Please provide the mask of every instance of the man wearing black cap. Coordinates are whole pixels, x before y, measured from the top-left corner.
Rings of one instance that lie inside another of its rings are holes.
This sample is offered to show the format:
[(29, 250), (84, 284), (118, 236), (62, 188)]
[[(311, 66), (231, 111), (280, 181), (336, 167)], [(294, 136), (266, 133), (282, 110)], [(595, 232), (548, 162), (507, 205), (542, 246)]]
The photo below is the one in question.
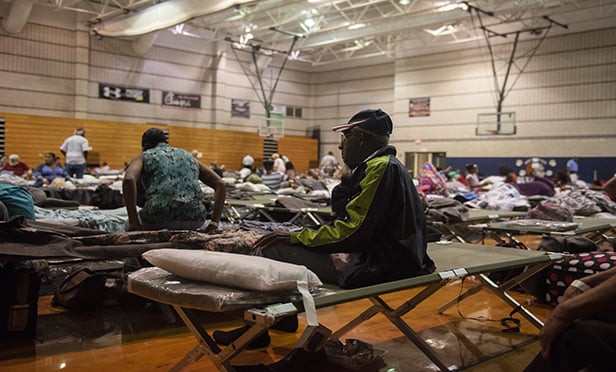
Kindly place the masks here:
[[(344, 288), (353, 288), (431, 273), (435, 268), (426, 251), (425, 220), (421, 201), (406, 168), (396, 157), (396, 149), (388, 144), (393, 125), (390, 116), (380, 109), (366, 109), (356, 114), (345, 124), (335, 126), (332, 130), (343, 133), (339, 147), (344, 162), (351, 171), (332, 192), (332, 207), (338, 218), (333, 224), (320, 226), (316, 229), (306, 228), (294, 233), (273, 233), (265, 236), (255, 244), (264, 256), (283, 261), (304, 265), (313, 271), (325, 282), (336, 284)], [(334, 262), (331, 257), (332, 253), (348, 253), (344, 260)]]
[[(213, 211), (211, 220), (204, 230), (208, 232), (217, 230), (224, 203), (226, 187), (223, 181), (213, 170), (199, 162), (187, 151), (169, 146), (166, 133), (157, 128), (150, 128), (142, 136), (142, 153), (131, 161), (125, 173), (122, 186), (124, 200), (128, 214), (129, 230), (186, 229), (198, 229), (203, 225), (207, 217), (199, 180), (215, 190)], [(142, 209), (137, 213), (137, 203)]]
[[(332, 208), (338, 217), (333, 223), (312, 228), (306, 227), (296, 233), (276, 232), (264, 236), (254, 244), (262, 256), (305, 266), (317, 274), (323, 282), (339, 285), (344, 288), (354, 288), (427, 274), (435, 271), (435, 265), (427, 254), (426, 225), (422, 204), (407, 170), (396, 157), (396, 149), (388, 144), (393, 125), (388, 114), (379, 109), (368, 109), (355, 114), (347, 123), (333, 127), (334, 131), (342, 133), (340, 148), (344, 162), (350, 170), (332, 192)], [(238, 330), (225, 333), (221, 332), (213, 334), (216, 341), (225, 344), (241, 334)]]

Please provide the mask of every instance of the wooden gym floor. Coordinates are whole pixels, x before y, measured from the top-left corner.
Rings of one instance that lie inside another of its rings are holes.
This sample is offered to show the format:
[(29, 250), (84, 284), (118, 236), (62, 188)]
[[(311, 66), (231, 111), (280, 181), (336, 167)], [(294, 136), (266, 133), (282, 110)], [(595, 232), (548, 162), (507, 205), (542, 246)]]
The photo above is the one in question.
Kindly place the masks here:
[[(91, 312), (66, 311), (51, 306), (51, 295), (39, 297), (39, 314), (36, 337), (23, 340), (13, 339), (0, 342), (0, 371), (166, 371), (195, 346), (196, 340), (178, 318), (176, 323), (170, 323), (157, 305), (132, 296), (121, 297), (119, 302)], [(509, 316), (511, 309), (502, 300), (485, 290), (463, 301), (439, 315), (436, 309), (473, 284), (469, 279), (450, 283), (405, 316), (412, 328), (450, 364), (468, 371), (512, 372), (522, 371), (539, 350), (536, 338), (538, 330), (518, 314), (513, 316), (521, 320), (520, 333), (504, 333), (500, 320)], [(377, 315), (345, 336), (343, 340), (354, 338), (373, 344), (375, 348), (387, 350), (383, 360), (362, 368), (361, 371), (434, 371), (439, 370), (383, 316)], [(300, 333), (285, 333), (270, 331), (272, 342), (269, 348), (246, 351), (234, 359), (234, 364), (269, 364), (279, 359), (291, 351)], [(334, 330), (369, 305), (368, 299), (319, 310), (318, 315), (320, 323)], [(231, 329), (243, 324), (240, 320), (241, 314), (202, 313), (207, 329)], [(551, 309), (537, 303), (534, 297), (513, 291), (513, 296), (544, 321)], [(384, 296), (392, 304), (400, 303), (421, 289), (414, 289)], [(185, 371), (213, 371), (215, 366), (205, 356)], [(478, 364), (485, 355), (500, 354), (515, 349), (498, 357)], [(300, 329), (305, 326), (305, 318), (300, 314)], [(341, 367), (333, 366), (328, 371), (341, 371)]]

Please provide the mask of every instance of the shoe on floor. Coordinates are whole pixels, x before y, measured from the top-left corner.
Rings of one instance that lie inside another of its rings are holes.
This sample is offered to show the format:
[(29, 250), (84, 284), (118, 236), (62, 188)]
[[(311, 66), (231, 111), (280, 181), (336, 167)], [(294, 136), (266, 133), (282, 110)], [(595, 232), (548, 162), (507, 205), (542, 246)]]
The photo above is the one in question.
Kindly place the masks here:
[(313, 352), (306, 351), (304, 348), (295, 348), (282, 359), (272, 364), (269, 364), (267, 367), (276, 372), (298, 372), (303, 371), (308, 372), (317, 370), (326, 365), (327, 361), (324, 348)]
[[(218, 344), (226, 346), (234, 342), (252, 326), (246, 324), (245, 326), (229, 331), (223, 331), (217, 330), (213, 332), (212, 337)], [(246, 346), (246, 349), (254, 349), (263, 348), (269, 346), (271, 341), (269, 334), (266, 330), (255, 339)]]
[(293, 314), (285, 317), (281, 319), (276, 323), (270, 327), (271, 329), (281, 331), (292, 333), (296, 332), (299, 326), (297, 314)]

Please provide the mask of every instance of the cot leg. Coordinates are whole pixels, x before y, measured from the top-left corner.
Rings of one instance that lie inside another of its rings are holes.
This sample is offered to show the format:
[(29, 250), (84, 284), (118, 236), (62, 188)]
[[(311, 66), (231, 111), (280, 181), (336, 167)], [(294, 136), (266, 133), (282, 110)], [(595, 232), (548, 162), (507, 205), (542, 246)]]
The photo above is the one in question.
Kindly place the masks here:
[(173, 305), (178, 314), (193, 335), (199, 343), (171, 369), (177, 372), (200, 359), (203, 355), (207, 355), (220, 371), (234, 371), (231, 361), (236, 355), (243, 351), (245, 347), (265, 330), (268, 328), (266, 325), (255, 323), (233, 343), (221, 349), (217, 344), (201, 325), (200, 321), (192, 310), (177, 305)]
[(319, 225), (324, 223), (324, 221), (317, 215), (310, 212), (307, 212), (306, 214), (309, 219), (316, 225)]
[(509, 304), (513, 309), (517, 311), (536, 327), (540, 330), (542, 328), (544, 323), (533, 314), (524, 307), (507, 293), (494, 283), (484, 274), (479, 275), (480, 280), (484, 283), (499, 297)]
[(442, 314), (443, 312), (457, 303), (468, 297), (475, 294), (480, 291), (483, 286), (482, 284), (478, 284), (455, 298), (449, 301), (443, 305), (438, 308), (438, 314)]
[(383, 312), (383, 309), (378, 306), (372, 306), (347, 323), (331, 335), (330, 338), (338, 340), (345, 334), (349, 332), (364, 322), (368, 320), (378, 313)]
[(178, 362), (171, 368), (170, 367), (170, 372), (178, 372), (182, 370), (191, 364), (197, 361), (205, 354), (202, 349), (202, 345), (198, 344), (191, 350)]
[(442, 371), (448, 371), (455, 370), (455, 367), (452, 367), (453, 369), (446, 365), (443, 359), (436, 353), (433, 350), (406, 322), (401, 319), (399, 315), (392, 316), (388, 315), (389, 312), (384, 313), (387, 317), (409, 340), (419, 349)]
[[(183, 308), (177, 305), (173, 305), (179, 316), (198, 341), (198, 345), (196, 346), (184, 356), (185, 357), (170, 369), (173, 371), (179, 371), (198, 360), (205, 355), (208, 355), (220, 371), (225, 372), (234, 370), (230, 363), (230, 359), (242, 349), (233, 351), (225, 354), (215, 342), (203, 328), (192, 310)], [(229, 349), (228, 346), (225, 350)]]
[(446, 365), (445, 361), (407, 324), (401, 317), (406, 314), (445, 285), (448, 281), (442, 280), (428, 286), (408, 301), (399, 306), (395, 310), (390, 307), (378, 296), (369, 299), (375, 304), (379, 304), (382, 309), (382, 313), (419, 349), (442, 371), (447, 371), (456, 370), (455, 366), (450, 367)]
[(446, 281), (443, 280), (429, 285), (408, 301), (404, 303), (394, 310), (383, 300), (377, 296), (368, 298), (374, 304), (332, 334), (330, 338), (337, 339), (365, 321), (371, 318), (378, 313), (381, 313), (393, 324), (442, 371), (452, 371), (440, 357), (401, 317), (409, 312), (434, 293), (445, 285)]

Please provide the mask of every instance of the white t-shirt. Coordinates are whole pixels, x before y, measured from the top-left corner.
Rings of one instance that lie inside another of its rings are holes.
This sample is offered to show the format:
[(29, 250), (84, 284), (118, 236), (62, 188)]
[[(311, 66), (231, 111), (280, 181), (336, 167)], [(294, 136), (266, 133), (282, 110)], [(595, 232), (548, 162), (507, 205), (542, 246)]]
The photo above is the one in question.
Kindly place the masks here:
[(332, 155), (328, 154), (324, 156), (323, 157), (321, 161), (321, 167), (324, 168), (331, 168), (335, 167), (338, 163), (336, 158)]
[(284, 173), (286, 172), (286, 168), (284, 160), (281, 158), (277, 158), (274, 160), (273, 171), (281, 173), (285, 174)]
[(72, 135), (66, 139), (60, 148), (66, 155), (66, 164), (85, 164), (86, 160), (84, 156), (84, 152), (91, 150), (88, 140), (84, 137), (80, 135)]

